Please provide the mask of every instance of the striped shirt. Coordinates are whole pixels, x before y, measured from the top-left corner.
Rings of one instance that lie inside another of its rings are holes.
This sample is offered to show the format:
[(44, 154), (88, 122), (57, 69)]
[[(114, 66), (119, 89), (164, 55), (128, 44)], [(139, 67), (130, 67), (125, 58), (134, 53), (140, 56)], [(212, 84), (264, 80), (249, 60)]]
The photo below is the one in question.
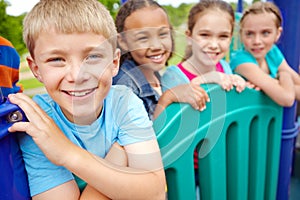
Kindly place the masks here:
[(21, 92), (22, 90), (21, 86), (17, 83), (19, 80), (19, 72), (20, 58), (17, 52), (11, 43), (6, 39), (0, 36), (0, 86), (2, 90), (2, 93), (6, 96), (10, 93), (14, 93)]

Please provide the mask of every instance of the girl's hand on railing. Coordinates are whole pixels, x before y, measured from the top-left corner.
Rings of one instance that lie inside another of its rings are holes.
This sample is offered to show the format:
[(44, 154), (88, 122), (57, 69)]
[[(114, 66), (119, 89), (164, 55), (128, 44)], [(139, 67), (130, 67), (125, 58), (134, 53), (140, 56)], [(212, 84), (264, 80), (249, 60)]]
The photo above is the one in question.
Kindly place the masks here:
[(175, 97), (175, 102), (189, 103), (193, 108), (197, 110), (202, 111), (206, 108), (206, 103), (210, 101), (209, 97), (205, 90), (199, 85), (192, 82), (188, 84), (186, 84), (180, 85), (171, 89), (171, 90)]
[(205, 90), (198, 84), (191, 82), (191, 83), (179, 85), (170, 89), (169, 89), (163, 93), (158, 102), (154, 117), (155, 118), (169, 105), (174, 102), (185, 103), (189, 103), (194, 109), (202, 111), (206, 108), (206, 103), (210, 101), (209, 97)]
[(261, 89), (261, 88), (255, 85), (249, 81), (246, 81), (246, 87), (251, 88), (249, 89), (254, 89), (258, 91), (262, 90)]
[(233, 75), (228, 75), (231, 77), (233, 85), (236, 87), (236, 91), (240, 93), (241, 92), (245, 89), (246, 85), (246, 81), (240, 76), (235, 74), (231, 74)]
[(215, 71), (211, 71), (211, 72), (206, 73), (193, 79), (192, 82), (195, 84), (200, 84), (215, 83), (220, 85), (222, 89), (226, 90), (224, 91), (229, 91), (234, 88), (232, 87), (234, 86), (233, 83), (232, 79), (230, 75)]

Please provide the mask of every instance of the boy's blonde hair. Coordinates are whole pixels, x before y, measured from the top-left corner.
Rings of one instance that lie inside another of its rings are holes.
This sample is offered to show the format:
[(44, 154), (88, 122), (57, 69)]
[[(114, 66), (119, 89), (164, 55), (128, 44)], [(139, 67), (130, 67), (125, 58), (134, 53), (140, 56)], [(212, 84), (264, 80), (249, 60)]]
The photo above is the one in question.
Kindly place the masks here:
[(33, 53), (35, 46), (35, 42), (41, 32), (48, 30), (52, 28), (61, 33), (74, 33), (91, 32), (103, 35), (107, 39), (108, 39), (112, 46), (115, 52), (116, 46), (116, 38), (117, 34), (114, 22), (109, 12), (101, 3), (96, 0), (40, 0), (26, 16), (23, 22), (23, 39), (32, 57), (34, 57)]

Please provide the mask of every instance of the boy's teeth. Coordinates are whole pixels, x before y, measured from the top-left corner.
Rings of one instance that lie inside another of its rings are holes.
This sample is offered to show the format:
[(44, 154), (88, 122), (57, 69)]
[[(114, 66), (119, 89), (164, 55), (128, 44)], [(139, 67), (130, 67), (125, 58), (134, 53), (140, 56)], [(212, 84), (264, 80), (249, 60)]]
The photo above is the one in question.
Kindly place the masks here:
[(89, 92), (90, 94), (90, 90), (88, 91), (74, 92), (70, 92), (68, 93), (72, 96), (79, 97), (87, 95)]

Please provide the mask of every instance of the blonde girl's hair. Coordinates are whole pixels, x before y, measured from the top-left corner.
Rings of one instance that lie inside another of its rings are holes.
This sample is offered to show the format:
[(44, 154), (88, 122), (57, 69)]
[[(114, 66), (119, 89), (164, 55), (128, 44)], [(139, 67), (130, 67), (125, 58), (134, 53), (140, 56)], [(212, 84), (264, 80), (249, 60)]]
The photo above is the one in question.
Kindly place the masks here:
[[(193, 6), (190, 11), (188, 16), (188, 20), (187, 27), (190, 33), (192, 33), (195, 25), (199, 17), (203, 16), (207, 11), (215, 10), (218, 12), (225, 12), (229, 14), (230, 18), (230, 22), (232, 29), (231, 28), (231, 33), (233, 33), (234, 26), (235, 20), (234, 12), (230, 4), (224, 1), (220, 0), (201, 0), (201, 1)], [(185, 55), (183, 61), (187, 60), (192, 54), (192, 50), (190, 45), (186, 45)]]
[(247, 15), (248, 16), (250, 14), (254, 14), (269, 13), (274, 14), (276, 18), (275, 23), (275, 24), (277, 28), (281, 27), (282, 21), (282, 17), (281, 13), (279, 9), (274, 3), (270, 2), (255, 2), (245, 10), (242, 17), (240, 21), (240, 30), (242, 29), (243, 23)]
[(101, 3), (96, 0), (40, 0), (25, 17), (23, 23), (23, 39), (32, 57), (34, 57), (35, 42), (41, 32), (46, 32), (51, 29), (55, 29), (55, 31), (62, 33), (77, 33), (90, 32), (104, 36), (111, 44), (114, 52), (116, 48), (116, 40), (117, 34), (114, 22), (109, 12)]

